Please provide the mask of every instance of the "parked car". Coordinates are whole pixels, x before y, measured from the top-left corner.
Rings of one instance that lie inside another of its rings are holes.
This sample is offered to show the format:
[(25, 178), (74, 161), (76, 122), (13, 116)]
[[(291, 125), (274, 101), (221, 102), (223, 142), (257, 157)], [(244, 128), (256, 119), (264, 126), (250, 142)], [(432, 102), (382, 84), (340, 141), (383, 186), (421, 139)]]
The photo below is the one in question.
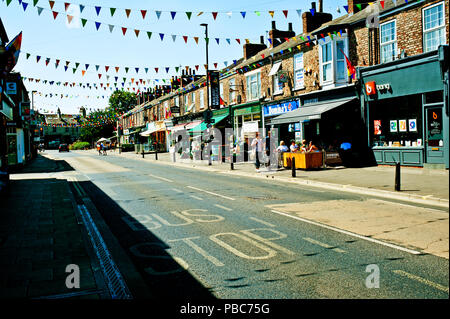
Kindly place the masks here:
[(68, 144), (60, 144), (59, 147), (59, 152), (65, 151), (69, 152), (69, 149)]

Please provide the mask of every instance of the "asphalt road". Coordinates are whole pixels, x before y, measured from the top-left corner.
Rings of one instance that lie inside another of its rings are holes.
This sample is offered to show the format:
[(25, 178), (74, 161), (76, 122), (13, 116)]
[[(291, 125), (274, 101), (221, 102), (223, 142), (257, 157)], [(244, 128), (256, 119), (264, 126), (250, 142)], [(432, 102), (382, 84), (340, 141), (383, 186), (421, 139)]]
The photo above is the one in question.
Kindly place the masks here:
[[(364, 200), (368, 197), (275, 182), (236, 176), (230, 176), (130, 159), (118, 156), (100, 156), (89, 153), (60, 153), (49, 151), (50, 156), (65, 159), (76, 171), (76, 177), (84, 191), (88, 194), (110, 229), (142, 275), (155, 297), (252, 298), (273, 299), (334, 298), (448, 298), (449, 264), (447, 259), (425, 254), (416, 255), (275, 213), (267, 205), (296, 202), (305, 203), (339, 200)], [(379, 272), (379, 288), (367, 288), (376, 285), (377, 268)]]

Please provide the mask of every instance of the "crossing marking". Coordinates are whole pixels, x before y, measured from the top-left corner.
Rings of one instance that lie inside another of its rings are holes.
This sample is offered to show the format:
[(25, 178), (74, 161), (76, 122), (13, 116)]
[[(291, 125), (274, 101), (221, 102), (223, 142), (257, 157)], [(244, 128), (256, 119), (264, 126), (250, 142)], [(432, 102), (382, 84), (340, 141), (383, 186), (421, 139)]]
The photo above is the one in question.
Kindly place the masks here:
[(340, 253), (343, 253), (347, 252), (339, 248), (333, 248), (333, 246), (331, 246), (325, 243), (323, 243), (319, 241), (315, 240), (311, 238), (305, 237), (303, 239), (313, 244), (315, 244), (325, 248), (333, 250)]
[(259, 219), (254, 217), (250, 217), (248, 218), (258, 222), (270, 227), (276, 227), (276, 226), (270, 223)]
[(147, 175), (152, 177), (155, 178), (171, 183), (173, 183), (173, 181), (169, 179), (162, 177), (157, 176), (152, 174), (147, 174)]
[(326, 225), (316, 222), (309, 220), (296, 216), (274, 210), (271, 212), (288, 217), (307, 223), (317, 226), (321, 227), (338, 232), (354, 237), (375, 243), (389, 247), (395, 249), (410, 253), (411, 254), (417, 255), (421, 254), (421, 252), (402, 247), (375, 239), (368, 237), (360, 235), (347, 231)]
[(393, 270), (393, 272), (401, 276), (403, 276), (413, 280), (415, 280), (427, 285), (439, 290), (449, 293), (449, 287), (446, 287), (437, 283), (430, 281), (426, 279), (409, 273), (402, 270)]
[(232, 211), (232, 209), (228, 208), (218, 204), (214, 204), (214, 206), (215, 206), (222, 209), (229, 211)]
[(203, 192), (216, 196), (230, 200), (234, 200), (233, 201), (236, 199), (230, 197), (219, 194), (212, 192), (208, 191), (198, 188), (191, 186), (187, 186), (187, 188), (189, 188), (199, 191)]
[(190, 197), (198, 200), (203, 201), (203, 199), (199, 197), (192, 195), (190, 195)]

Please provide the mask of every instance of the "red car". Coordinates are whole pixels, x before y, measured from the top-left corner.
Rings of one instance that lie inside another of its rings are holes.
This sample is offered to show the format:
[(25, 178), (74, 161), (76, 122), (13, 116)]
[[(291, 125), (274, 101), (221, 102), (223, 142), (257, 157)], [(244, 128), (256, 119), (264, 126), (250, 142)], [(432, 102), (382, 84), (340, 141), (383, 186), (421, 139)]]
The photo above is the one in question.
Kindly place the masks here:
[(59, 152), (61, 152), (65, 151), (69, 152), (69, 148), (67, 144), (60, 144), (59, 147)]

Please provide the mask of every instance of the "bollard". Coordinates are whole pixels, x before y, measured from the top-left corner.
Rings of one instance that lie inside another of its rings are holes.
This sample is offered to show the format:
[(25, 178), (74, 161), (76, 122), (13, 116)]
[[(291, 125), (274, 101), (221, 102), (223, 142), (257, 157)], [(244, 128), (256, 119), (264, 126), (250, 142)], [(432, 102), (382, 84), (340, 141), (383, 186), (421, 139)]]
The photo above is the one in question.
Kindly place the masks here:
[(158, 152), (156, 148), (155, 151), (155, 160), (158, 160)]
[(233, 170), (234, 170), (234, 157), (232, 153), (230, 157), (230, 161), (231, 165), (230, 163), (230, 169)]
[(396, 191), (400, 191), (401, 185), (400, 179), (401, 180), (400, 164), (399, 162), (396, 162), (395, 173), (395, 189)]
[(144, 158), (144, 149), (142, 149), (142, 158)]
[(292, 173), (292, 177), (296, 177), (296, 173), (295, 162), (295, 157), (292, 157), (291, 163)]
[(210, 149), (208, 159), (208, 165), (211, 166), (212, 164), (212, 152)]

